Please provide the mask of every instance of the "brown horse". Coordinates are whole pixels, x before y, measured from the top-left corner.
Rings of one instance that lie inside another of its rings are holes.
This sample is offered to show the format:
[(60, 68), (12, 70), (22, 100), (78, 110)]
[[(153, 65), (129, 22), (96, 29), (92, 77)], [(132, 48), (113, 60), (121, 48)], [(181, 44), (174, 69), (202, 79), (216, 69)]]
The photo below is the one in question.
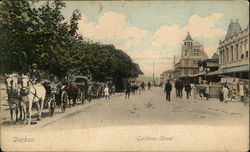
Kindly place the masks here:
[(71, 100), (73, 100), (73, 106), (77, 105), (76, 104), (76, 101), (78, 93), (79, 88), (76, 82), (69, 82), (67, 87), (66, 90), (68, 96), (69, 102), (68, 104), (70, 105), (68, 105), (70, 108), (71, 104)]

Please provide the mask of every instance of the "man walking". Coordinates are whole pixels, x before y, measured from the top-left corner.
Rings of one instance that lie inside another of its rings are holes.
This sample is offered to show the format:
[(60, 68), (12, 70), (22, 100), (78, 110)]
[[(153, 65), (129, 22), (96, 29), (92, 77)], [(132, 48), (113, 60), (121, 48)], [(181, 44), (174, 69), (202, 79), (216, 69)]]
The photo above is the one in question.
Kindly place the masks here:
[(191, 86), (189, 82), (188, 81), (185, 85), (185, 89), (187, 96), (187, 98), (188, 100), (191, 92)]
[(175, 84), (176, 98), (180, 97), (179, 92), (179, 80), (176, 80)]
[(181, 81), (180, 80), (178, 86), (179, 84), (178, 88), (179, 96), (181, 99), (183, 95), (183, 89), (184, 85), (183, 87), (183, 82)]
[(166, 101), (167, 99), (170, 103), (170, 94), (172, 89), (172, 85), (171, 85), (169, 80), (168, 80), (165, 86), (164, 92), (166, 93)]
[(150, 90), (151, 84), (152, 83), (148, 82), (148, 90)]
[(131, 88), (131, 86), (129, 82), (127, 82), (125, 92), (125, 99), (129, 99)]

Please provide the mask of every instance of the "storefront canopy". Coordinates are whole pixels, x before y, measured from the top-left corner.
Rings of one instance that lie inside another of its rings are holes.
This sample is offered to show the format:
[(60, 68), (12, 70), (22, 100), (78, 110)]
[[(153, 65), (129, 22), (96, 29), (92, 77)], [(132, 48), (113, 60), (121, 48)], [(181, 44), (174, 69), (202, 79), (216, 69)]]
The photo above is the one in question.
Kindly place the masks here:
[(240, 66), (234, 67), (223, 69), (223, 73), (227, 73), (242, 72), (249, 72), (249, 65), (244, 65)]

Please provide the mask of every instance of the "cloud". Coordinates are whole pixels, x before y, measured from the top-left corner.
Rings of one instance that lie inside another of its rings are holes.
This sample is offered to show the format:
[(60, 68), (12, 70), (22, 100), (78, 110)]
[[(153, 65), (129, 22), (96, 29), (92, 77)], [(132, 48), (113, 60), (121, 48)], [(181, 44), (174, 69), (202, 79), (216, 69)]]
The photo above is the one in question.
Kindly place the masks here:
[(143, 29), (141, 29), (135, 26), (129, 26), (128, 23), (126, 16), (124, 14), (113, 12), (106, 12), (105, 14), (98, 19), (98, 23), (90, 22), (85, 14), (82, 14), (82, 18), (79, 22), (78, 28), (79, 26), (79, 28), (78, 32), (87, 38), (107, 43), (111, 43), (115, 45), (117, 48), (122, 49), (128, 49), (132, 46), (138, 44), (143, 38), (147, 36), (148, 31)]
[(176, 45), (180, 43), (185, 37), (188, 31), (189, 32), (190, 32), (192, 37), (199, 37), (212, 38), (210, 37), (225, 35), (225, 31), (221, 30), (222, 29), (217, 29), (214, 27), (216, 22), (224, 15), (220, 13), (213, 13), (212, 15), (205, 17), (201, 17), (197, 15), (194, 15), (190, 17), (187, 25), (183, 27), (182, 27), (177, 24), (171, 25), (172, 26), (164, 25), (163, 25), (155, 32), (153, 36), (153, 40), (152, 44), (155, 46), (167, 46)]
[(219, 44), (215, 44), (217, 45), (212, 45), (214, 46), (204, 48), (204, 50), (207, 54), (209, 59), (210, 58), (212, 57), (214, 53), (216, 53), (219, 46)]

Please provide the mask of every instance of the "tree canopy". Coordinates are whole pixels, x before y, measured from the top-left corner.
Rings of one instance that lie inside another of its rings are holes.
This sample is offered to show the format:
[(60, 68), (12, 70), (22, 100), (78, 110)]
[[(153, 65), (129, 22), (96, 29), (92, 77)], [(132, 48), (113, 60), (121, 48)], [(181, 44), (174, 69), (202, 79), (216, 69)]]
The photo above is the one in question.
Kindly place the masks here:
[(133, 62), (127, 54), (121, 50), (115, 48), (112, 44), (108, 45), (90, 41), (77, 33), (78, 27), (78, 21), (81, 17), (80, 11), (76, 10), (73, 11), (71, 17), (66, 20), (61, 11), (63, 7), (66, 7), (65, 3), (57, 0), (50, 2), (38, 7), (34, 4), (38, 2), (25, 0), (15, 1), (3, 0), (5, 1), (0, 2), (0, 55), (0, 73), (9, 73), (14, 71), (22, 73), (28, 72), (31, 64), (36, 63), (41, 70), (55, 75), (61, 77), (68, 75), (70, 73), (81, 75), (85, 75), (91, 73), (94, 80), (101, 81), (105, 79), (105, 77), (113, 77), (118, 82), (125, 78), (137, 76), (143, 74), (139, 67), (139, 65)]

